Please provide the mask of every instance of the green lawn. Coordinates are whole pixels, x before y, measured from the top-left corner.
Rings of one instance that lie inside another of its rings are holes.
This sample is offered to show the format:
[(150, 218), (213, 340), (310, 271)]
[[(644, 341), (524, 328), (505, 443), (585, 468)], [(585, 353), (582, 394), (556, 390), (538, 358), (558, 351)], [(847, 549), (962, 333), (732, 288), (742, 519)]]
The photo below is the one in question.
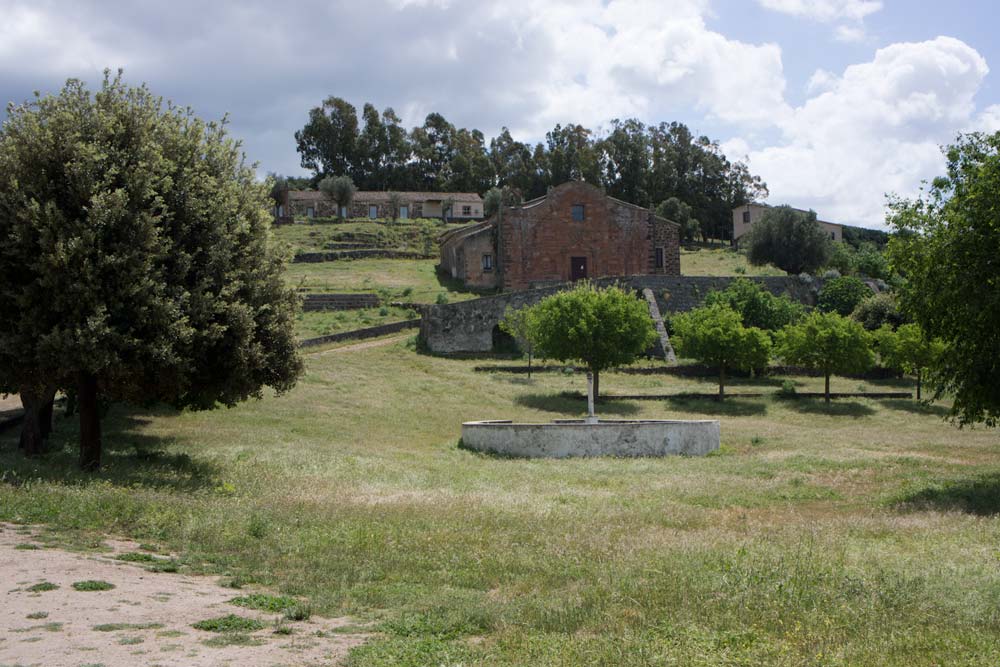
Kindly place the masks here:
[[(180, 567), (274, 586), (281, 594), (308, 597), (318, 615), (352, 614), (380, 632), (351, 655), (350, 665), (996, 665), (1000, 659), (1000, 444), (994, 430), (954, 428), (940, 419), (946, 407), (899, 400), (790, 401), (733, 397), (723, 404), (705, 400), (606, 403), (604, 416), (721, 418), (723, 450), (707, 458), (544, 460), (498, 459), (458, 447), (462, 420), (493, 418), (542, 420), (582, 414), (584, 403), (558, 394), (585, 387), (581, 373), (522, 376), (474, 373), (471, 367), (490, 361), (434, 359), (401, 343), (361, 350), (310, 353), (306, 376), (291, 394), (208, 413), (134, 412), (114, 406), (105, 422), (106, 470), (93, 477), (73, 472), (75, 424), (57, 416), (53, 453), (44, 461), (26, 461), (15, 451), (16, 432), (0, 435), (0, 520), (48, 524), (61, 539), (87, 545), (98, 533), (125, 535), (179, 554)], [(712, 381), (606, 373), (601, 386), (607, 393), (714, 391)], [(778, 390), (781, 379), (737, 382), (729, 391)], [(860, 381), (834, 378), (833, 390), (856, 390)], [(821, 378), (794, 378), (801, 389), (819, 389)]]
[(301, 338), (310, 338), (397, 322), (418, 317), (418, 313), (412, 309), (388, 306), (378, 308), (338, 311), (318, 311), (300, 312), (296, 318), (296, 335)]
[(727, 248), (705, 248), (691, 249), (681, 248), (681, 274), (692, 276), (734, 276), (738, 275), (755, 276), (785, 276), (785, 272), (770, 266), (753, 266), (746, 260), (746, 256), (741, 252)]
[(361, 259), (314, 263), (293, 263), (288, 265), (287, 280), (292, 287), (311, 292), (381, 292), (387, 300), (421, 303), (434, 303), (443, 292), (450, 301), (475, 298), (476, 294), (461, 290), (461, 286), (452, 281), (439, 277), (435, 270), (436, 260), (382, 259), (367, 258)]

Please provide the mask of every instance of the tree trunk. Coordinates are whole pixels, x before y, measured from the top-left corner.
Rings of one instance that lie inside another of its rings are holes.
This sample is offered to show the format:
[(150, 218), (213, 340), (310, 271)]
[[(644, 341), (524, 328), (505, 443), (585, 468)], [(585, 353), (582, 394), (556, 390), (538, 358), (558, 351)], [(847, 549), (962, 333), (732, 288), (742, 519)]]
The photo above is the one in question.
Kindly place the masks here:
[(26, 456), (36, 456), (42, 454), (45, 449), (44, 442), (51, 432), (52, 412), (55, 391), (55, 387), (46, 387), (39, 390), (33, 388), (21, 387), (19, 392), (24, 410), (24, 414), (19, 442), (19, 448), (23, 450)]
[(39, 411), (39, 428), (43, 439), (47, 440), (51, 433), (52, 429), (52, 425), (54, 404), (54, 390), (51, 394), (47, 393), (45, 400)]
[(592, 370), (593, 377), (594, 397), (595, 403), (599, 400), (599, 370)]
[(830, 402), (830, 374), (828, 371), (825, 375), (825, 402), (828, 403)]
[(921, 400), (921, 386), (922, 374), (919, 368), (916, 373), (916, 378), (917, 382), (916, 386), (917, 392), (917, 401)]
[(719, 372), (719, 390), (718, 397), (719, 401), (724, 400), (725, 371), (725, 366), (721, 365)]
[(20, 396), (24, 411), (18, 447), (23, 451), (25, 456), (31, 457), (38, 456), (44, 452), (44, 440), (40, 426), (39, 414), (42, 407), (42, 397), (33, 391), (21, 388)]
[(99, 469), (101, 457), (101, 433), (100, 416), (98, 402), (98, 389), (96, 376), (88, 373), (80, 373), (78, 380), (78, 392), (77, 396), (80, 421), (80, 467), (84, 470), (91, 471)]

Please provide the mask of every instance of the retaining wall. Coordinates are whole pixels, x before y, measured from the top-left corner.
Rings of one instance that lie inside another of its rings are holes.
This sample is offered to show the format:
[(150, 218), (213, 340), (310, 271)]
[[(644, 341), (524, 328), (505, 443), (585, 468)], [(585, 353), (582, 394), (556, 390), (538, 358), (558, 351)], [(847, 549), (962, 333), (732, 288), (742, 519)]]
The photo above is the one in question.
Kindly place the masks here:
[(346, 340), (373, 338), (409, 329), (416, 328), (420, 325), (420, 318), (409, 320), (339, 333), (299, 341), (299, 347), (306, 348), (318, 346)]
[[(508, 293), (444, 305), (431, 305), (424, 308), (420, 335), (429, 350), (434, 353), (445, 354), (460, 352), (487, 352), (493, 349), (494, 332), (508, 307), (516, 309), (536, 302), (567, 287), (563, 285)], [(592, 282), (601, 286), (620, 284), (636, 291), (639, 296), (644, 289), (650, 290), (661, 313), (682, 312), (696, 308), (710, 291), (723, 290), (734, 281), (734, 277), (663, 276), (658, 275), (599, 279)], [(808, 305), (815, 305), (817, 293), (823, 282), (817, 278), (805, 281), (796, 276), (749, 278), (774, 294), (787, 294), (792, 298)]]
[(362, 249), (358, 250), (352, 250), (300, 253), (294, 256), (293, 263), (312, 263), (334, 261), (346, 259), (376, 258), (399, 259), (430, 259), (435, 256), (416, 252), (379, 249)]
[(670, 455), (702, 456), (720, 448), (719, 420), (681, 421), (602, 421), (590, 425), (580, 420), (565, 420), (548, 424), (521, 424), (504, 421), (467, 422), (462, 425), (462, 446), (477, 450), (508, 456), (530, 458), (555, 458), (605, 456), (626, 457), (656, 457)]
[(378, 295), (373, 293), (326, 293), (322, 294), (304, 294), (303, 311), (332, 311), (374, 308), (380, 306), (380, 299)]

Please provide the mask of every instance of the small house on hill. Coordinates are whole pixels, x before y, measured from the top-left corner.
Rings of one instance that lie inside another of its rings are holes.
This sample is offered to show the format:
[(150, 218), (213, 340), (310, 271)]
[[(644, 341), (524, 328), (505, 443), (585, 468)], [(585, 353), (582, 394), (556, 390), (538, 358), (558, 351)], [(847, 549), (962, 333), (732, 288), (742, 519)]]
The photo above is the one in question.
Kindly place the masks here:
[(679, 225), (653, 214), (649, 209), (612, 198), (596, 187), (582, 182), (567, 182), (552, 189), (544, 196), (503, 210), (487, 220), (447, 232), (440, 237), (441, 269), (471, 287), (517, 290), (582, 279), (639, 275), (680, 275)]
[[(280, 223), (288, 223), (298, 220), (325, 217), (384, 219), (438, 218), (463, 221), (482, 219), (484, 210), (482, 198), (476, 193), (450, 192), (415, 192), (357, 191), (350, 205), (338, 212), (336, 202), (320, 190), (287, 190), (283, 193), (282, 202), (276, 209), (276, 220)], [(393, 194), (398, 195), (398, 209), (394, 210)]]

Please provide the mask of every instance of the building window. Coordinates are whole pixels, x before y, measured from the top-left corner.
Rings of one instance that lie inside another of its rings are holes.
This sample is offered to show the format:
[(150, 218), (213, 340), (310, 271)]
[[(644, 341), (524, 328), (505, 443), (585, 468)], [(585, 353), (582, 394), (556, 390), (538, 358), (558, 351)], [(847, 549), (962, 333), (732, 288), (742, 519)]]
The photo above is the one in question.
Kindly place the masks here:
[(583, 204), (573, 204), (571, 210), (572, 220), (578, 222), (584, 220), (585, 216), (585, 208)]
[(311, 218), (315, 217), (315, 211), (313, 207), (307, 207), (306, 210), (306, 216), (307, 218)]
[(750, 212), (749, 210), (742, 212), (742, 216), (743, 222), (744, 224), (748, 224), (751, 222), (750, 217)]
[(493, 258), (491, 254), (484, 254), (482, 257), (482, 270), (485, 272), (491, 272), (493, 269)]
[(836, 236), (835, 232), (831, 232), (831, 238), (832, 240), (836, 240)]
[(471, 216), (472, 212), (472, 207), (469, 205), (463, 205), (462, 208), (462, 215), (465, 216)]
[(374, 219), (378, 217), (378, 209), (377, 205), (369, 205), (369, 211), (368, 216), (370, 219)]
[(664, 267), (664, 247), (656, 247), (655, 250), (655, 268), (660, 269)]
[(341, 206), (340, 209), (340, 217), (345, 218), (348, 216), (347, 207), (345, 206)]
[(408, 219), (409, 215), (409, 210), (408, 205), (402, 205), (399, 209), (399, 219)]

